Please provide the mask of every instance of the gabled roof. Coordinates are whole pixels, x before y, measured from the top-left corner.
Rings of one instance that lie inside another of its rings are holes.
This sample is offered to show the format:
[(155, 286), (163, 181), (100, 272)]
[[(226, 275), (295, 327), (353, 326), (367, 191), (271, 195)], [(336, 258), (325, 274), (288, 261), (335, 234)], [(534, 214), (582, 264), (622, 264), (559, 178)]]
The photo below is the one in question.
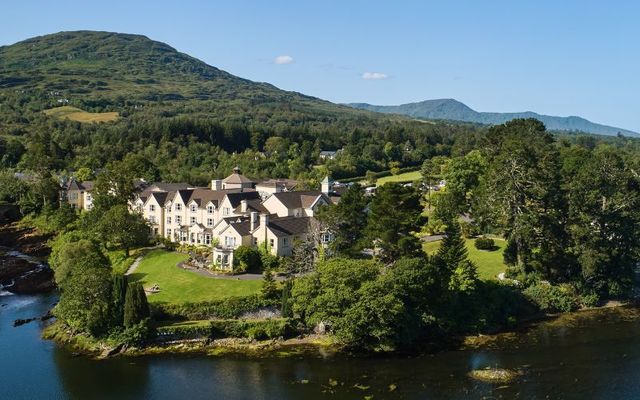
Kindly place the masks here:
[(279, 200), (283, 205), (289, 209), (304, 208), (309, 208), (317, 201), (318, 197), (324, 197), (327, 202), (330, 201), (326, 195), (319, 191), (293, 191), (291, 192), (284, 192), (276, 193), (272, 194), (275, 198)]
[(226, 193), (226, 196), (230, 203), (233, 208), (235, 208), (239, 206), (242, 200), (259, 200), (260, 196), (257, 191), (251, 190), (253, 191), (245, 191)]
[(277, 179), (269, 179), (258, 183), (256, 186), (269, 187), (274, 187), (272, 188), (280, 187), (288, 191), (292, 191), (299, 183), (297, 180), (280, 178)]
[[(251, 200), (247, 200), (247, 208), (246, 212), (250, 213), (251, 212), (267, 213), (268, 215), (269, 211), (263, 205), (261, 200), (259, 199), (249, 199)], [(242, 208), (242, 204), (241, 203), (234, 209), (234, 213), (238, 214), (242, 213), (241, 208)]]
[(275, 236), (280, 237), (299, 235), (309, 231), (311, 224), (311, 217), (293, 217), (289, 217), (275, 218), (271, 218), (268, 225), (268, 229), (272, 231)]
[(186, 183), (178, 183), (158, 182), (154, 182), (145, 188), (145, 192), (158, 191), (170, 192), (180, 190), (188, 189), (192, 189), (193, 187)]
[(88, 191), (92, 190), (94, 186), (94, 182), (92, 181), (87, 181), (79, 182), (74, 179), (71, 179), (68, 184), (67, 186), (67, 190), (81, 190)]
[(250, 183), (254, 183), (253, 181), (241, 174), (241, 170), (237, 167), (233, 169), (233, 173), (227, 177), (223, 180), (223, 183), (236, 184)]

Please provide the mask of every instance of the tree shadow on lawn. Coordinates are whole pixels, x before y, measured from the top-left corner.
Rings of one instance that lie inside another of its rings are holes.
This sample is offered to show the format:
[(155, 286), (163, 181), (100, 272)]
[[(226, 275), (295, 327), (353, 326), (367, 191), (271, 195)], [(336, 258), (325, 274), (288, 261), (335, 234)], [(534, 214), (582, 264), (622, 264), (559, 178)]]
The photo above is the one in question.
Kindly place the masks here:
[(128, 281), (131, 282), (136, 282), (141, 281), (149, 274), (139, 272), (135, 272), (129, 275), (128, 276)]

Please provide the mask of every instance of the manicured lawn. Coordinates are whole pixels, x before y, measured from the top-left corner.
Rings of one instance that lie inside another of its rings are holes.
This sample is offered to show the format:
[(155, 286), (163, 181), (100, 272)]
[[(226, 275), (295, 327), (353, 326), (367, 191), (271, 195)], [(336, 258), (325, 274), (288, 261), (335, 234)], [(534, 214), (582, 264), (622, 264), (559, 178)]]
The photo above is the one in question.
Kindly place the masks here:
[[(492, 251), (480, 250), (476, 249), (474, 245), (474, 239), (466, 239), (465, 243), (469, 254), (469, 259), (475, 263), (478, 269), (478, 273), (481, 279), (487, 280), (496, 278), (498, 274), (505, 271), (506, 267), (503, 261), (503, 253), (506, 245), (506, 241), (494, 238), (497, 249)], [(424, 243), (423, 247), (426, 252), (431, 255), (436, 252), (440, 245), (440, 241)]]
[(196, 273), (176, 267), (178, 263), (187, 259), (187, 255), (175, 252), (170, 252), (163, 250), (153, 250), (146, 255), (129, 279), (133, 281), (142, 281), (144, 288), (149, 288), (155, 284), (159, 284), (160, 292), (147, 295), (148, 301), (156, 303), (165, 302), (175, 304), (216, 300), (227, 297), (251, 295), (260, 291), (262, 280), (217, 279), (203, 276)]
[(388, 176), (377, 179), (376, 184), (378, 186), (384, 185), (385, 183), (392, 182), (399, 182), (403, 183), (407, 182), (411, 182), (422, 179), (421, 172), (419, 171), (411, 171), (413, 172), (400, 173), (402, 174)]

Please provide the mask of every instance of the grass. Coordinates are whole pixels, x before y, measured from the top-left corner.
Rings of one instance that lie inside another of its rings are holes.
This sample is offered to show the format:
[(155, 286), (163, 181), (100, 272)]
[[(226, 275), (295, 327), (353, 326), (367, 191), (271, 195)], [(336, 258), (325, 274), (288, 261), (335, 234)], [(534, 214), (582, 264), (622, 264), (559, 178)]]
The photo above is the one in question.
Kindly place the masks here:
[[(494, 238), (497, 249), (492, 251), (482, 250), (476, 249), (474, 245), (474, 239), (466, 239), (465, 242), (469, 255), (469, 259), (475, 263), (478, 269), (478, 273), (481, 279), (485, 280), (496, 279), (498, 274), (505, 271), (506, 267), (503, 260), (503, 253), (506, 246), (506, 241)], [(434, 242), (424, 243), (423, 247), (426, 252), (431, 255), (437, 251), (440, 245), (440, 241), (436, 241)]]
[(412, 171), (410, 172), (402, 173), (397, 175), (393, 175), (382, 177), (376, 180), (376, 185), (379, 186), (386, 184), (384, 183), (395, 182), (401, 182), (399, 183), (411, 182), (422, 179), (421, 172), (419, 171)]
[(262, 284), (261, 280), (249, 280), (219, 279), (202, 276), (194, 272), (175, 267), (178, 263), (187, 259), (187, 254), (171, 252), (164, 250), (152, 250), (145, 256), (133, 274), (129, 275), (131, 281), (141, 281), (144, 287), (148, 288), (155, 284), (159, 284), (160, 292), (147, 295), (150, 303), (163, 303), (180, 304), (218, 300), (226, 297), (243, 296), (258, 293)]
[(43, 111), (45, 114), (52, 117), (60, 119), (68, 119), (80, 122), (108, 122), (117, 120), (120, 115), (116, 112), (90, 113), (75, 107), (69, 106), (62, 106)]

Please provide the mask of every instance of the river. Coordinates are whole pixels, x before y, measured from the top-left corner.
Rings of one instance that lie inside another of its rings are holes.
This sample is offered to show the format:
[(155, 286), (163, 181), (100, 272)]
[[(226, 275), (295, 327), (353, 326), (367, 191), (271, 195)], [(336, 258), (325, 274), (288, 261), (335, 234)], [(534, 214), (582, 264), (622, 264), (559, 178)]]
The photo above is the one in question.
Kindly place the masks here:
[[(118, 358), (100, 361), (75, 356), (68, 351), (39, 338), (43, 322), (37, 321), (13, 328), (13, 320), (43, 315), (56, 299), (54, 295), (42, 296), (1, 295), (0, 300), (0, 399), (273, 399), (362, 399), (372, 395), (374, 399), (465, 399), (469, 398), (540, 399), (640, 399), (640, 312), (636, 309), (611, 309), (576, 314), (540, 324), (524, 332), (502, 335), (481, 349), (450, 351), (420, 357), (350, 357), (344, 356), (293, 358), (246, 359), (235, 357), (218, 358), (203, 356), (160, 356), (137, 358)], [(511, 385), (496, 385), (476, 382), (466, 376), (470, 370), (487, 366), (520, 369), (525, 374)]]

